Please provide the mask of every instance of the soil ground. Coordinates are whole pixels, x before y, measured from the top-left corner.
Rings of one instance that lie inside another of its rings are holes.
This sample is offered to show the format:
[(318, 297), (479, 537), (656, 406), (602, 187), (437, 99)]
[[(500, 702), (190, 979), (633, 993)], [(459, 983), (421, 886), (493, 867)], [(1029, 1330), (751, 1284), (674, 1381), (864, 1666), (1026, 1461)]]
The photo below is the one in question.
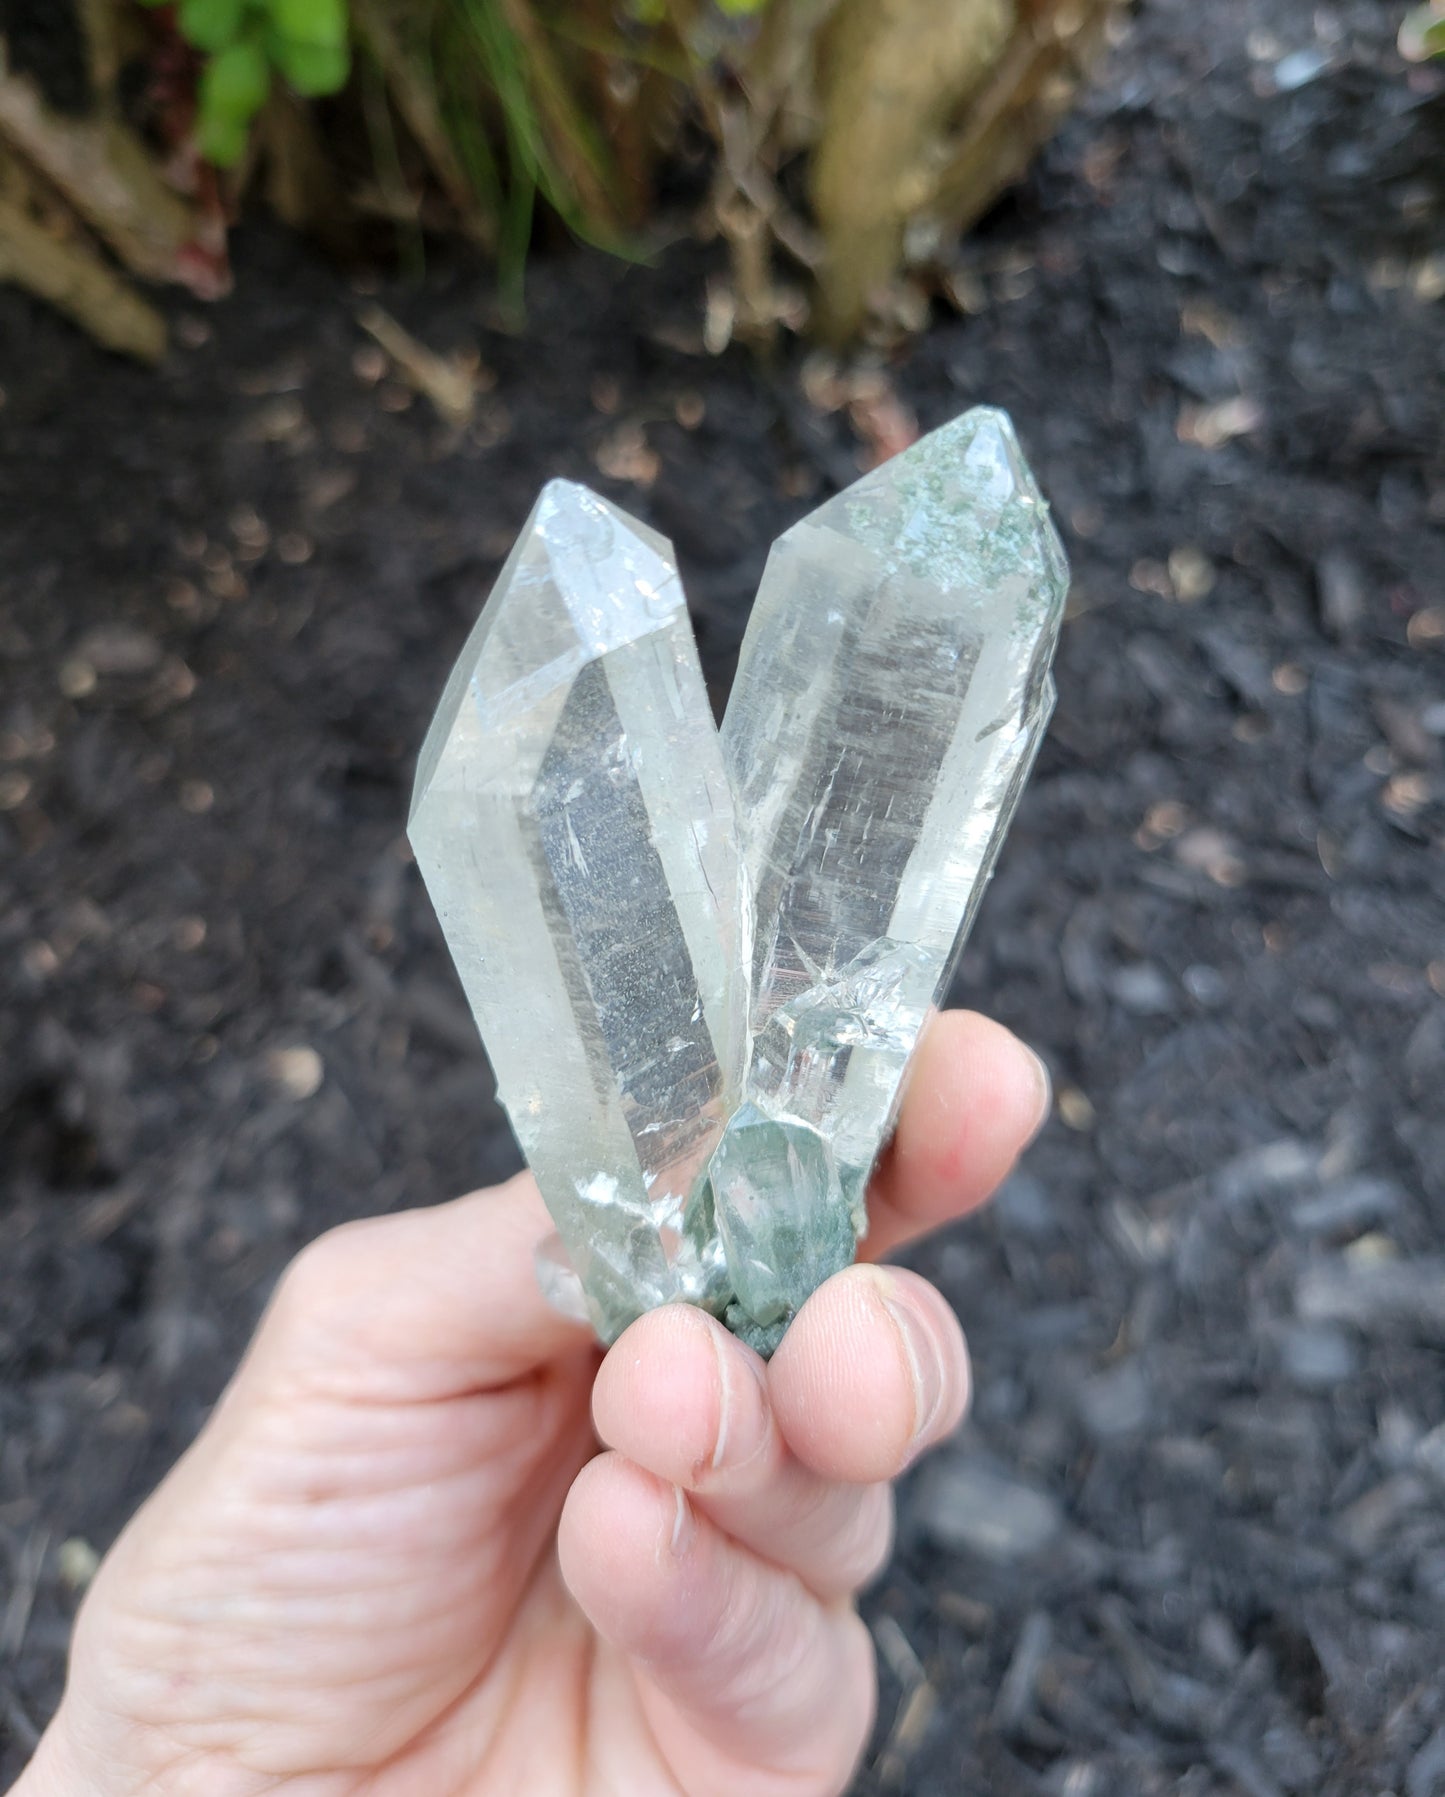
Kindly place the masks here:
[[(918, 1255), (966, 1319), (978, 1366), (974, 1420), (903, 1492), (900, 1553), (868, 1604), (885, 1668), (880, 1726), (861, 1792), (1258, 1797), (1445, 1793), (1445, 399), (1445, 103), (1437, 74), (1404, 71), (1380, 0), (1149, 0), (1058, 143), (967, 246), (955, 285), (965, 298), (889, 369), (924, 425), (983, 399), (1012, 409), (1077, 569), (1056, 722), (964, 963), (956, 998), (997, 1014), (1043, 1050), (1057, 1078), (1058, 1115), (993, 1209)], [(722, 701), (767, 540), (856, 471), (860, 443), (789, 354), (769, 368), (697, 345), (707, 249), (679, 245), (652, 271), (570, 253), (535, 266), (526, 334), (498, 331), (485, 278), (449, 263), (378, 297), (433, 348), (476, 348), (497, 382), (460, 438), (367, 361), (353, 284), (291, 240), (245, 232), (237, 294), (212, 310), (174, 305), (178, 346), (158, 377), (109, 360), (12, 292), (0, 293), (0, 903), (0, 1783), (17, 1771), (56, 1698), (87, 1544), (99, 1551), (205, 1417), (281, 1267), (305, 1239), (346, 1216), (436, 1199), (510, 1171), (516, 1156), (402, 834), (413, 758), (446, 669), (542, 479), (560, 473), (594, 481), (676, 539), (717, 699)]]

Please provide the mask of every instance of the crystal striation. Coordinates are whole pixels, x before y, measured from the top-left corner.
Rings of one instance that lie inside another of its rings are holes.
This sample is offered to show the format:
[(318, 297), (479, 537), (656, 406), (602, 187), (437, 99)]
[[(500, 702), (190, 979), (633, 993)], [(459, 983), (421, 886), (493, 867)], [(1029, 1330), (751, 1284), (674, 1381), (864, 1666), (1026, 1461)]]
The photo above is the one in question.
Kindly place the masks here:
[[(1051, 660), (1068, 586), (1064, 554), (1005, 414), (980, 408), (931, 434), (804, 519), (774, 545), (755, 604), (721, 733), (754, 908), (750, 1058), (740, 1108), (714, 1159), (715, 1203), (736, 1289), (744, 1291), (730, 1243), (742, 1233), (750, 1262), (788, 1262), (799, 1217), (828, 1210), (835, 1185), (861, 1234), (867, 1178), (896, 1110), (906, 1066), (926, 1017), (945, 990), (1052, 709)], [(796, 1186), (763, 1226), (743, 1166), (756, 1142), (760, 1166), (774, 1164), (777, 1150), (759, 1135), (758, 1117), (813, 1131), (830, 1153), (797, 1159)], [(833, 1236), (834, 1266), (810, 1263), (788, 1301), (793, 1305), (852, 1252)], [(737, 1191), (750, 1220), (731, 1214)]]
[(927, 437), (804, 519), (774, 545), (751, 618), (720, 740), (712, 721), (672, 555), (663, 539), (584, 489), (555, 482), (546, 489), (454, 671), (420, 757), (410, 836), (495, 1067), (502, 1097), (563, 1241), (542, 1269), (549, 1291), (579, 1290), (598, 1332), (609, 1341), (642, 1310), (676, 1298), (705, 1305), (766, 1353), (815, 1286), (850, 1260), (865, 1224), (866, 1180), (891, 1125), (919, 1030), (945, 989), (1052, 708), (1050, 665), (1068, 582), (1063, 554), (1006, 416), (979, 409)]
[(736, 1096), (746, 1046), (747, 915), (730, 791), (671, 549), (662, 538), (584, 488), (555, 481), (545, 489), (452, 675), (422, 750), (408, 832), (492, 1062), (501, 1096), (603, 1336), (609, 1339), (642, 1310), (676, 1298), (719, 1306), (725, 1300), (723, 1252), (711, 1224), (705, 1170)]

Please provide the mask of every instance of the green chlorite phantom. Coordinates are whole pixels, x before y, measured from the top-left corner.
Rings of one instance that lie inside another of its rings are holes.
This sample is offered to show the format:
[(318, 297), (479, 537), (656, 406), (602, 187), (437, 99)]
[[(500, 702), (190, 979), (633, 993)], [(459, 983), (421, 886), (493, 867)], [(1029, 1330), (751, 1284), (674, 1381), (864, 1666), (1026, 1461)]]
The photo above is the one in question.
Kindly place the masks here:
[(1068, 584), (1064, 555), (1006, 415), (981, 408), (930, 434), (801, 521), (774, 544), (753, 610), (721, 734), (713, 722), (673, 555), (666, 540), (585, 488), (556, 481), (546, 487), (454, 669), (420, 755), (409, 835), (517, 1133), (561, 1238), (543, 1284), (581, 1304), (604, 1342), (649, 1308), (676, 1300), (702, 1305), (767, 1354), (811, 1290), (850, 1261), (865, 1224), (866, 1180), (893, 1121), (910, 1057), (928, 1013), (944, 992), (1053, 707), (1051, 663)]

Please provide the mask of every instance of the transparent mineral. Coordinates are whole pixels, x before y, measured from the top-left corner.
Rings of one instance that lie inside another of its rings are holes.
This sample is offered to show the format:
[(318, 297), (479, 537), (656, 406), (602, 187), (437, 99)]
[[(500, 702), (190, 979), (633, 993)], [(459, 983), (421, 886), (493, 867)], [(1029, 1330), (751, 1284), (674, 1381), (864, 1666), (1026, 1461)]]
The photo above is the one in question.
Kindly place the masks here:
[(410, 834), (521, 1143), (560, 1231), (562, 1252), (545, 1257), (544, 1285), (569, 1304), (581, 1297), (605, 1340), (645, 1309), (675, 1298), (704, 1304), (766, 1353), (811, 1291), (853, 1256), (868, 1174), (891, 1125), (917, 1034), (945, 988), (1052, 708), (1050, 662), (1068, 581), (1063, 555), (1006, 417), (981, 409), (932, 434), (803, 520), (774, 545), (750, 623), (720, 741), (713, 724), (671, 552), (663, 539), (584, 489), (555, 482), (544, 493), (453, 673), (420, 758)]
[[(851, 1257), (852, 1241), (831, 1224), (839, 1203), (861, 1233), (867, 1177), (893, 1119), (909, 1057), (929, 1011), (944, 992), (1053, 707), (1050, 664), (1068, 585), (1064, 555), (1006, 416), (981, 408), (934, 432), (805, 518), (774, 545), (750, 621), (722, 732), (754, 910), (750, 1057), (739, 1109), (713, 1161), (717, 1218), (738, 1299), (759, 1324), (774, 1320), (750, 1306), (749, 1292), (787, 1293), (793, 1307), (799, 1286), (759, 1281), (759, 1265), (779, 1274), (798, 1258), (799, 1219), (807, 1219), (807, 1280), (815, 1284)], [(788, 1159), (789, 1190), (770, 1205), (758, 1193), (780, 1179), (778, 1145), (759, 1125), (766, 1118), (827, 1148)]]
[(747, 917), (730, 792), (673, 557), (664, 539), (584, 488), (555, 481), (545, 489), (454, 670), (422, 750), (408, 832), (498, 1080), (499, 1091), (601, 1333), (608, 1340), (643, 1310), (676, 1298), (722, 1307), (728, 1298), (722, 1250), (712, 1226), (705, 1171), (737, 1095), (745, 1052)]

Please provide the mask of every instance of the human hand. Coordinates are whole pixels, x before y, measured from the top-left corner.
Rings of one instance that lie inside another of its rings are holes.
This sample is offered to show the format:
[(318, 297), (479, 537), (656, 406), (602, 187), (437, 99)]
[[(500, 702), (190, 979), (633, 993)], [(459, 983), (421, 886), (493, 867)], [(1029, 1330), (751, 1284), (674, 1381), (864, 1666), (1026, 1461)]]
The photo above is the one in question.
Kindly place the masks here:
[[(313, 1243), (284, 1277), (246, 1358), (201, 1436), (123, 1534), (103, 1565), (78, 1618), (65, 1699), (13, 1797), (246, 1797), (263, 1792), (299, 1797), (592, 1797), (820, 1797), (843, 1790), (870, 1729), (876, 1686), (870, 1642), (851, 1597), (883, 1564), (891, 1540), (891, 1478), (959, 1423), (969, 1391), (964, 1339), (947, 1304), (917, 1275), (864, 1263), (835, 1276), (807, 1302), (769, 1366), (702, 1312), (675, 1305), (643, 1317), (606, 1353), (540, 1298), (532, 1250), (549, 1225), (530, 1178), (444, 1206), (349, 1225)], [(1033, 1056), (1002, 1028), (972, 1014), (937, 1017), (920, 1049), (895, 1139), (871, 1188), (867, 1260), (984, 1202), (1047, 1111), (1047, 1084)]]

